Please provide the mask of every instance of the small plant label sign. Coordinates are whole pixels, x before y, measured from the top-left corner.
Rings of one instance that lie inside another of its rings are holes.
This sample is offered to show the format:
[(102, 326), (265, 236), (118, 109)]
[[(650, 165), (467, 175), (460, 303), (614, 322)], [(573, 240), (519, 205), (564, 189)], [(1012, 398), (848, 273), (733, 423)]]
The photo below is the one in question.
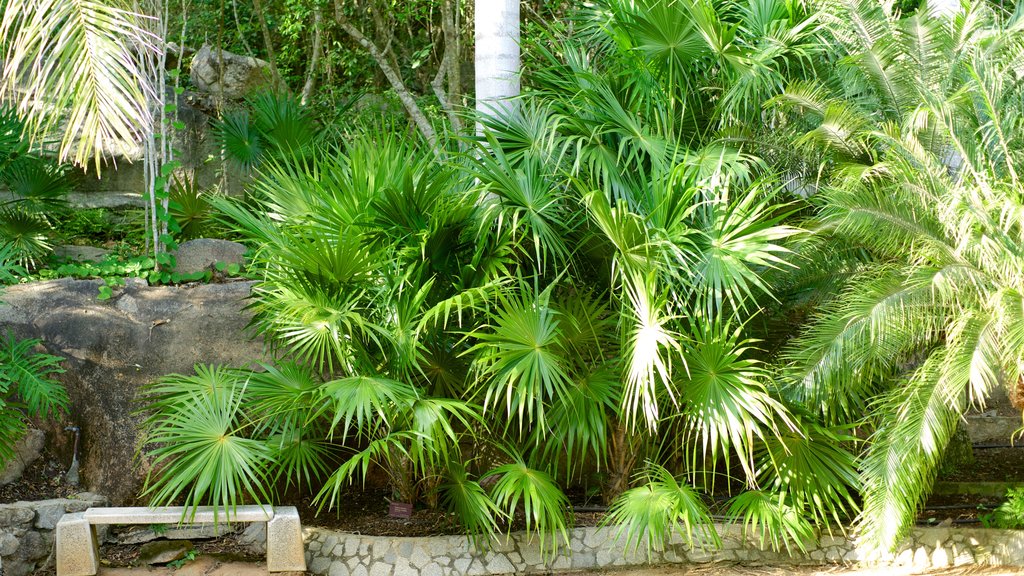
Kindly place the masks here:
[(389, 502), (389, 517), (394, 518), (400, 518), (407, 519), (411, 518), (413, 511), (413, 506), (411, 503), (399, 502), (393, 502)]

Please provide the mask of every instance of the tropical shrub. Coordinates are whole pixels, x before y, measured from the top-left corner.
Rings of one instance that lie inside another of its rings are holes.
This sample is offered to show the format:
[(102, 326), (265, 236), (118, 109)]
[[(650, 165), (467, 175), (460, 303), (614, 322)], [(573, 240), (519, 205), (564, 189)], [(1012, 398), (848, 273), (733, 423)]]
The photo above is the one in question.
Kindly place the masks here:
[(53, 218), (66, 209), (66, 197), (71, 185), (63, 167), (56, 166), (33, 153), (26, 135), (26, 125), (13, 109), (0, 106), (0, 184), (7, 190), (10, 198), (0, 202), (0, 246), (8, 247), (23, 266), (32, 267), (52, 249)]
[(214, 130), (226, 160), (244, 170), (251, 170), (267, 158), (300, 155), (309, 150), (321, 135), (309, 111), (293, 95), (273, 92), (260, 92), (251, 97), (245, 107), (225, 112), (215, 123)]
[(9, 333), (0, 343), (0, 462), (4, 462), (14, 456), (14, 445), (24, 434), (27, 429), (27, 419), (31, 417), (52, 418), (66, 411), (69, 401), (66, 389), (52, 377), (63, 372), (60, 357), (34, 351), (41, 341), (37, 339), (18, 339)]
[(788, 392), (829, 424), (856, 423), (871, 434), (859, 469), (864, 508), (858, 524), (867, 541), (885, 549), (897, 546), (910, 527), (936, 476), (943, 453), (966, 409), (980, 405), (999, 388), (1019, 389), (1024, 348), (1021, 201), (1021, 91), (1015, 71), (1023, 50), (1019, 14), (1009, 19), (981, 2), (967, 3), (954, 19), (934, 18), (923, 12), (904, 17), (869, 2), (829, 4), (824, 14), (844, 65), (823, 81), (794, 84), (775, 100), (779, 109), (792, 112), (787, 126), (798, 135), (794, 142), (809, 154), (823, 159), (815, 227), (829, 238), (829, 267), (844, 271), (825, 293), (810, 325), (786, 351)]
[(1012, 488), (1007, 491), (1005, 501), (991, 513), (980, 517), (986, 527), (993, 527), (1005, 529), (1021, 529), (1024, 525), (1024, 489), (1018, 488)]
[[(526, 78), (533, 88), (517, 112), (483, 118), (485, 136), (463, 155), (452, 151), (447, 161), (387, 133), (362, 133), (337, 148), (321, 145), (301, 153), (263, 158), (246, 204), (214, 199), (225, 220), (256, 246), (253, 328), (285, 363), (258, 373), (212, 370), (166, 379), (151, 389), (150, 444), (159, 462), (147, 492), (157, 504), (183, 498), (189, 505), (274, 497), (254, 488), (269, 478), (317, 489), (321, 506), (337, 505), (346, 486), (374, 466), (387, 472), (395, 497), (443, 505), (458, 513), (468, 531), (494, 533), (520, 512), (548, 550), (568, 533), (566, 486), (582, 484), (603, 496), (635, 546), (661, 547), (679, 527), (689, 526), (692, 546), (715, 543), (706, 497), (714, 492), (739, 494), (726, 508), (775, 548), (802, 543), (813, 521), (841, 521), (854, 511), (854, 464), (845, 427), (816, 418), (780, 392), (748, 326), (772, 291), (766, 273), (791, 266), (790, 242), (805, 233), (788, 222), (801, 201), (790, 196), (774, 170), (775, 159), (753, 155), (719, 127), (780, 92), (779, 83), (746, 84), (739, 61), (758, 58), (764, 78), (797, 76), (818, 29), (800, 7), (776, 3), (755, 14), (732, 4), (610, 2), (579, 12), (583, 34), (548, 47), (530, 45), (544, 64)], [(216, 424), (193, 440), (187, 413), (218, 413)], [(707, 107), (699, 88), (707, 80), (733, 97)], [(766, 30), (789, 39), (792, 50), (775, 50), (757, 35)], [(744, 22), (744, 36), (723, 52), (712, 45)], [(213, 440), (226, 434), (247, 448), (223, 455)], [(685, 53), (675, 50), (673, 38), (685, 32)], [(184, 446), (205, 447), (202, 459)]]

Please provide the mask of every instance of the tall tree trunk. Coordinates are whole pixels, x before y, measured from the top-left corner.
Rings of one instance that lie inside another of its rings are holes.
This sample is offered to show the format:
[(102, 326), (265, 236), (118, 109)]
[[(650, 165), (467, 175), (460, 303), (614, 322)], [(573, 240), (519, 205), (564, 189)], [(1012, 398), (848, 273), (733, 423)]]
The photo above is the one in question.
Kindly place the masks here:
[(303, 105), (306, 105), (312, 96), (316, 81), (318, 71), (321, 52), (323, 51), (322, 28), (322, 13), (319, 7), (315, 7), (313, 15), (313, 33), (312, 52), (304, 86), (302, 91), (300, 100)]
[[(459, 57), (459, 34), (456, 25), (455, 12), (457, 8), (452, 5), (452, 0), (443, 0), (441, 4), (441, 25), (443, 33), (444, 52), (436, 75), (431, 83), (432, 88), (442, 107), (447, 112), (453, 133), (459, 134), (462, 130), (462, 125), (456, 109), (459, 102), (460, 78), (458, 73)], [(448, 87), (447, 93), (444, 86), (446, 76)]]
[(272, 81), (276, 84), (280, 83), (281, 79), (277, 65), (275, 53), (272, 39), (265, 17), (261, 0), (253, 0), (253, 4), (262, 33), (264, 40), (273, 77)]
[(495, 110), (512, 110), (515, 106), (514, 98), (520, 94), (520, 15), (519, 0), (475, 0), (475, 66), (476, 110), (482, 115), (492, 115)]

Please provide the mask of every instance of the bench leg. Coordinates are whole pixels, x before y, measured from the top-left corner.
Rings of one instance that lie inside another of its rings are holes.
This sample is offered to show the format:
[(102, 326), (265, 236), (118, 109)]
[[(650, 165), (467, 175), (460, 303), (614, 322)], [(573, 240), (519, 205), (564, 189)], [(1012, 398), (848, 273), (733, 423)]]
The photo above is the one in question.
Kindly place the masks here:
[(98, 556), (98, 545), (93, 528), (84, 517), (84, 513), (72, 513), (62, 516), (55, 529), (56, 551), (56, 570), (57, 576), (91, 576), (96, 575), (99, 567)]
[(273, 518), (267, 522), (267, 566), (269, 572), (305, 571), (306, 567), (300, 519), (296, 508), (291, 506), (275, 507)]

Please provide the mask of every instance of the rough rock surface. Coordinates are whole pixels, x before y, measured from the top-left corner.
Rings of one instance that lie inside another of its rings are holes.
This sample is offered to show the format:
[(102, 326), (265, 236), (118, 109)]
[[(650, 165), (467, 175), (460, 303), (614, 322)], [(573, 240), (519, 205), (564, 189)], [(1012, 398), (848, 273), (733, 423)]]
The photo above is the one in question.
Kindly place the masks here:
[[(1024, 531), (965, 528), (914, 528), (895, 553), (871, 553), (858, 545), (852, 536), (820, 534), (803, 542), (804, 550), (793, 547), (790, 553), (765, 549), (756, 531), (745, 532), (743, 525), (715, 523), (714, 528), (721, 540), (718, 546), (698, 534), (694, 535), (698, 546), (691, 548), (677, 532), (661, 551), (637, 550), (628, 545), (615, 526), (578, 528), (568, 531), (568, 541), (542, 548), (538, 539), (521, 532), (499, 537), (480, 549), (464, 536), (445, 536), (414, 538), (366, 536), (310, 527), (304, 529), (308, 572), (318, 576), (493, 576), (509, 574), (549, 574), (564, 571), (592, 571), (648, 565), (690, 565), (717, 562), (746, 565), (817, 566), (840, 563), (873, 566), (911, 567), (918, 571), (968, 566), (1024, 566)], [(707, 573), (724, 573), (720, 567)], [(877, 575), (896, 571), (874, 571)]]
[(91, 246), (61, 245), (54, 248), (54, 255), (59, 258), (75, 262), (98, 262), (102, 260), (109, 254), (109, 250)]
[(0, 472), (0, 485), (6, 485), (20, 478), (26, 468), (40, 457), (45, 441), (45, 433), (37, 429), (31, 429), (14, 445), (14, 457), (5, 464)]
[(183, 274), (189, 274), (209, 270), (217, 263), (244, 265), (245, 246), (239, 243), (220, 239), (199, 238), (181, 243), (174, 253), (176, 267), (176, 271)]
[(184, 558), (188, 552), (194, 548), (193, 544), (187, 540), (181, 541), (159, 541), (149, 542), (141, 546), (139, 557), (139, 562), (146, 565), (164, 564)]
[(110, 300), (97, 300), (99, 280), (62, 279), (8, 287), (0, 297), (0, 334), (11, 330), (16, 337), (42, 339), (47, 352), (66, 358), (65, 373), (57, 377), (68, 389), (71, 402), (69, 413), (60, 420), (38, 423), (47, 434), (51, 450), (63, 461), (70, 461), (74, 436), (63, 431), (64, 426), (77, 425), (82, 429), (79, 456), (83, 488), (108, 495), (116, 506), (134, 504), (149, 463), (134, 458), (139, 440), (139, 388), (168, 373), (191, 373), (195, 364), (214, 364), (245, 366), (264, 357), (262, 343), (251, 340), (245, 327), (250, 317), (243, 309), (253, 283), (243, 282), (201, 285), (190, 288), (148, 286), (142, 280), (129, 280)]
[(268, 62), (255, 58), (236, 54), (204, 45), (194, 56), (191, 63), (191, 81), (198, 89), (216, 96), (231, 100), (241, 99), (255, 91), (270, 86), (272, 75)]

